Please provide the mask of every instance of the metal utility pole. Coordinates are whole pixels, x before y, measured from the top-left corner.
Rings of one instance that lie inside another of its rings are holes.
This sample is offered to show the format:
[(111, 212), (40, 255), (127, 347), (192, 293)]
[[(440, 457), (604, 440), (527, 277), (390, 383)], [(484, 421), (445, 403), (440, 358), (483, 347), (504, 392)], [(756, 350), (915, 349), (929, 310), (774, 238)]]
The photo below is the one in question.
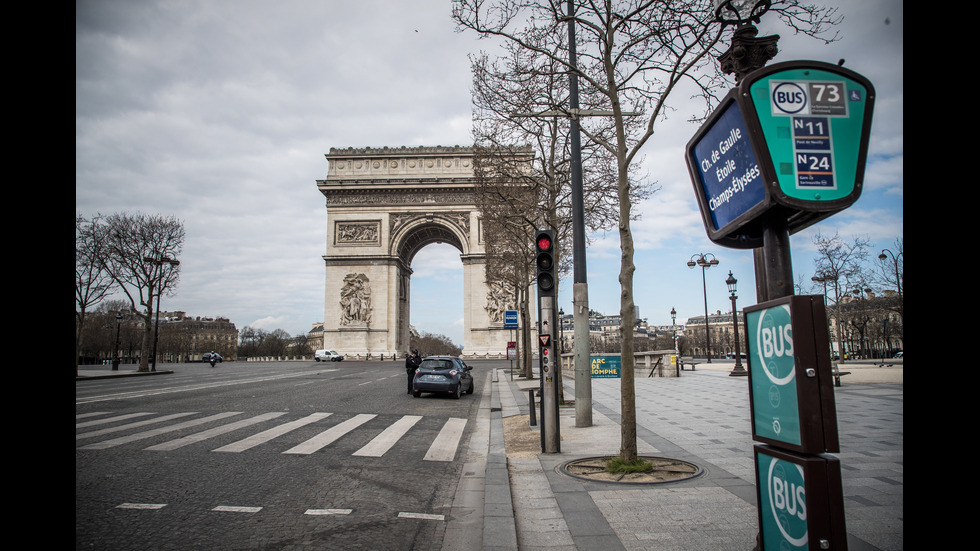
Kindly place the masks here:
[[(585, 242), (583, 184), (581, 161), (580, 129), (577, 117), (573, 116), (571, 120), (571, 195), (573, 219), (573, 304), (574, 326), (574, 366), (576, 427), (592, 427), (592, 394), (589, 349), (589, 316)], [(574, 20), (574, 8), (572, 0), (568, 0), (568, 18), (569, 52), (570, 64), (573, 70), (569, 72), (570, 82), (570, 91), (569, 100), (573, 113), (579, 109), (578, 96), (578, 80), (574, 70), (577, 62), (576, 55)]]
[[(571, 164), (570, 173), (573, 237), (573, 295), (575, 396), (576, 427), (592, 427), (592, 395), (589, 340), (589, 315), (584, 212), (584, 200), (580, 132), (578, 118), (584, 116), (614, 116), (613, 111), (583, 110), (579, 109), (574, 22), (574, 8), (572, 0), (568, 0), (569, 67), (570, 90), (569, 97), (570, 109), (561, 111), (551, 110), (534, 113), (516, 113), (514, 117), (568, 116), (571, 122), (570, 132)], [(623, 111), (622, 116), (636, 116), (642, 113)]]

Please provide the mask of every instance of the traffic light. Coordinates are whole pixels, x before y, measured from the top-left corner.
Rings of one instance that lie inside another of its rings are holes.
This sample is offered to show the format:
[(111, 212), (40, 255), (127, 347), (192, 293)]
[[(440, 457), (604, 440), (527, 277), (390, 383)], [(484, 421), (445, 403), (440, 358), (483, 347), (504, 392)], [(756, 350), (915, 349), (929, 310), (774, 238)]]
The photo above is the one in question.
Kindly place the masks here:
[(554, 243), (553, 232), (550, 230), (537, 230), (535, 239), (536, 257), (536, 269), (538, 288), (538, 297), (546, 296), (551, 297), (555, 297), (555, 278)]

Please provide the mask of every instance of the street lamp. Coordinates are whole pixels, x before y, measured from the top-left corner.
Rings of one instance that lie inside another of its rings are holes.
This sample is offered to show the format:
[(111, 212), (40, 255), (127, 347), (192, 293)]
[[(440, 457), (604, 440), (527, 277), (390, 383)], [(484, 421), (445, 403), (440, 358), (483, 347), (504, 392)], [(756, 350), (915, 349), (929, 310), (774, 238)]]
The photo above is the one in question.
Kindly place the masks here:
[(706, 362), (711, 364), (710, 349), (710, 336), (708, 320), (708, 314), (706, 294), (706, 289), (705, 270), (710, 267), (717, 266), (719, 262), (712, 253), (696, 253), (687, 263), (688, 267), (692, 268), (698, 266), (702, 266), (702, 276), (704, 300), (705, 312), (706, 348), (705, 349), (707, 358)]
[[(863, 312), (861, 320), (861, 329), (858, 333), (858, 354), (862, 357), (870, 350), (865, 346), (866, 338), (865, 333), (867, 324), (866, 305), (862, 304), (858, 313)], [(855, 301), (865, 301), (872, 291), (873, 289), (857, 287), (851, 291)]]
[(558, 312), (559, 320), (559, 354), (563, 354), (565, 346), (563, 334), (564, 318), (564, 314), (563, 309), (560, 308)]
[(740, 355), (739, 335), (736, 302), (737, 298), (736, 293), (736, 285), (737, 281), (734, 277), (730, 270), (726, 282), (730, 293), (730, 297), (732, 304), (732, 312), (734, 331), (735, 343), (735, 365), (729, 376), (746, 376), (748, 373), (741, 364)]
[(716, 18), (722, 25), (730, 24), (736, 27), (729, 50), (718, 57), (723, 73), (734, 73), (737, 81), (752, 71), (762, 67), (778, 53), (777, 43), (779, 39), (778, 34), (757, 38), (758, 30), (752, 23), (759, 22), (761, 17), (771, 6), (771, 0), (714, 0), (713, 4)]
[[(832, 281), (835, 285), (835, 305), (837, 302), (837, 276), (825, 273), (820, 273), (810, 278), (812, 281), (823, 285), (824, 302), (825, 310), (829, 310), (829, 298), (827, 294), (827, 283)], [(840, 308), (835, 308), (837, 314), (834, 318), (837, 325), (837, 341), (838, 351), (837, 349), (838, 358), (834, 359), (834, 352), (832, 340), (830, 344), (830, 350), (832, 362), (837, 363), (837, 362), (844, 363), (842, 332), (841, 320), (839, 319), (840, 313)], [(832, 316), (827, 315), (828, 325), (828, 334), (830, 335), (832, 326), (831, 322)]]
[(678, 346), (676, 331), (676, 310), (672, 307), (670, 314), (672, 321), (672, 328), (673, 340), (675, 356), (675, 360), (678, 367), (678, 377), (681, 363)]
[[(901, 250), (897, 256), (893, 252), (888, 249), (883, 249), (880, 255), (878, 256), (879, 260), (883, 261), (887, 260), (889, 255), (890, 255), (894, 263), (896, 282), (896, 289), (898, 294), (899, 302), (898, 306), (900, 319), (904, 322), (903, 309), (903, 301), (901, 277), (899, 270), (899, 258), (903, 257), (903, 253)], [(885, 254), (887, 251), (888, 255)]]
[(157, 283), (156, 310), (156, 318), (154, 328), (154, 336), (151, 360), (152, 360), (151, 371), (156, 371), (157, 349), (159, 325), (159, 313), (161, 289), (163, 278), (163, 265), (168, 264), (171, 270), (181, 263), (177, 260), (163, 255), (158, 259), (151, 257), (144, 257), (145, 262), (155, 264), (158, 268), (159, 272), (156, 277)]
[(119, 343), (120, 327), (120, 322), (122, 318), (121, 312), (117, 311), (116, 318), (116, 337), (114, 351), (114, 357), (112, 363), (112, 370), (114, 371), (118, 370), (119, 365), (120, 361)]

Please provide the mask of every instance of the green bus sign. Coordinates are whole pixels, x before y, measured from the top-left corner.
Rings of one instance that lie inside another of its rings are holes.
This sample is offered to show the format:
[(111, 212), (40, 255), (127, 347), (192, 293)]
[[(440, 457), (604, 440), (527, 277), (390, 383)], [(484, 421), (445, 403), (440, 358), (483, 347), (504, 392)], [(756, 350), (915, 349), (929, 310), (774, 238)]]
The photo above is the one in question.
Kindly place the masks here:
[(846, 532), (840, 463), (837, 458), (827, 455), (798, 455), (768, 446), (756, 445), (755, 449), (756, 481), (761, 549), (771, 550), (846, 549)]
[(796, 63), (775, 65), (767, 71), (755, 74), (746, 86), (751, 99), (778, 186), (777, 202), (820, 210), (840, 210), (853, 203), (860, 195), (866, 158), (874, 89), (866, 79), (839, 66), (811, 63), (801, 64)]
[(746, 314), (746, 324), (749, 330), (750, 354), (754, 362), (752, 388), (754, 395), (758, 397), (753, 408), (755, 434), (765, 438), (799, 446), (801, 443), (798, 388), (793, 343), (793, 327), (789, 304), (782, 304)]
[(875, 94), (873, 86), (865, 77), (839, 66), (817, 61), (790, 61), (761, 68), (749, 74), (725, 97), (686, 146), (686, 160), (709, 238), (721, 246), (744, 249), (761, 247), (766, 217), (775, 216), (786, 218), (789, 233), (795, 233), (850, 206), (858, 199), (862, 191)]
[(836, 409), (829, 353), (829, 339), (826, 314), (821, 295), (803, 295), (785, 297), (745, 308), (745, 324), (753, 436), (754, 440), (802, 453), (839, 452), (836, 418)]

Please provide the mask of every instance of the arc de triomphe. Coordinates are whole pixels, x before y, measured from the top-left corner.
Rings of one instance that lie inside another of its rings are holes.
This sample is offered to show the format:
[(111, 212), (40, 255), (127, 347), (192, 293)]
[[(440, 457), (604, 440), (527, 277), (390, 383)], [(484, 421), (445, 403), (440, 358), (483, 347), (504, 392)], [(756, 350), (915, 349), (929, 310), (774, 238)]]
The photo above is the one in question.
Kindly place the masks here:
[(450, 146), (386, 148), (332, 148), (327, 155), (328, 171), (326, 179), (317, 181), (317, 187), (326, 199), (327, 242), (325, 256), (324, 348), (335, 349), (346, 355), (397, 355), (402, 358), (409, 348), (411, 262), (417, 252), (430, 243), (448, 243), (459, 249), (463, 267), (463, 355), (470, 357), (504, 353), (513, 330), (503, 328), (503, 310), (514, 309), (513, 294), (487, 284), (484, 271), (485, 253), (481, 232), (481, 216), (476, 207), (474, 192), (473, 151), (470, 147)]

